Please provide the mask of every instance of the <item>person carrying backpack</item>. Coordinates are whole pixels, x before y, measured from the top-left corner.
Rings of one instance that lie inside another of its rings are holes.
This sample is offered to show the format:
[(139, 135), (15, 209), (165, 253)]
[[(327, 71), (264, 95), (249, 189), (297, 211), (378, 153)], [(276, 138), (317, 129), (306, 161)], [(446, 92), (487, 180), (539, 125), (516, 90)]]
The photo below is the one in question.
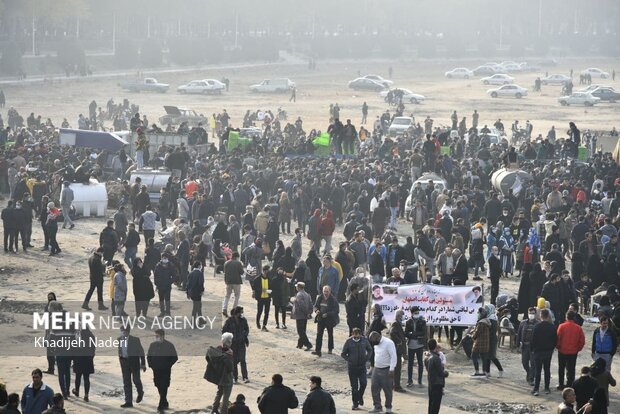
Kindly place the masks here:
[(207, 366), (204, 378), (218, 387), (212, 408), (211, 414), (227, 414), (228, 410), (229, 400), (232, 391), (233, 383), (233, 353), (231, 348), (233, 339), (233, 333), (225, 332), (221, 338), (221, 345), (217, 347), (209, 347), (206, 354)]

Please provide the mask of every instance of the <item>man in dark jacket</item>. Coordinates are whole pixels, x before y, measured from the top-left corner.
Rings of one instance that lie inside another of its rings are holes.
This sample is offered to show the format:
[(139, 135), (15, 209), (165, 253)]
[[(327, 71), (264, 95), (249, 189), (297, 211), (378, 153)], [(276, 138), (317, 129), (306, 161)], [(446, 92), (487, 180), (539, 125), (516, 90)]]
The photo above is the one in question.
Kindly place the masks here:
[(105, 267), (102, 260), (104, 249), (100, 246), (89, 259), (90, 286), (83, 303), (82, 308), (86, 310), (91, 310), (88, 305), (93, 293), (95, 289), (97, 289), (98, 309), (101, 310), (107, 310), (108, 308), (104, 306), (103, 297), (103, 284), (105, 272)]
[(407, 369), (408, 379), (407, 387), (413, 387), (413, 368), (414, 358), (417, 359), (418, 367), (418, 386), (422, 386), (422, 378), (424, 366), (423, 363), (423, 354), (427, 335), (426, 322), (423, 316), (420, 315), (420, 308), (414, 305), (411, 309), (411, 318), (408, 319), (405, 326), (405, 335), (408, 341), (407, 345), (408, 351), (408, 365)]
[(202, 313), (201, 301), (204, 290), (204, 273), (200, 261), (194, 262), (192, 270), (188, 276), (186, 290), (187, 298), (191, 300), (193, 305), (192, 310), (192, 317), (195, 321), (196, 324), (201, 323)]
[(577, 410), (581, 409), (594, 395), (595, 390), (598, 388), (598, 381), (591, 376), (591, 371), (590, 367), (586, 366), (581, 368), (581, 376), (573, 382), (573, 386), (571, 387), (575, 390), (576, 398)]
[(445, 385), (445, 379), (450, 374), (445, 370), (440, 357), (437, 351), (437, 343), (435, 339), (430, 339), (428, 343), (429, 354), (425, 360), (425, 364), (428, 374), (428, 387), (429, 399), (428, 414), (439, 414)]
[(362, 330), (357, 327), (352, 329), (352, 336), (346, 340), (341, 353), (341, 357), (347, 361), (348, 365), (348, 373), (352, 391), (352, 397), (353, 403), (352, 410), (358, 410), (360, 405), (363, 406), (364, 404), (363, 396), (367, 385), (366, 364), (368, 362), (373, 350), (366, 337), (362, 336)]
[(233, 340), (231, 348), (233, 351), (233, 360), (234, 366), (233, 375), (234, 383), (238, 383), (238, 365), (241, 365), (242, 378), (245, 383), (249, 383), (246, 359), (246, 349), (249, 345), (249, 326), (247, 321), (243, 316), (244, 308), (240, 306), (231, 309), (231, 315), (226, 321), (222, 329), (222, 333), (229, 332), (233, 334)]
[(180, 241), (178, 246), (176, 255), (176, 259), (179, 264), (180, 271), (179, 278), (179, 285), (185, 288), (188, 273), (188, 269), (190, 262), (190, 243), (186, 236), (184, 232), (179, 232), (178, 236)]
[(283, 385), (283, 377), (279, 374), (273, 374), (272, 379), (271, 386), (264, 389), (257, 401), (259, 410), (262, 414), (287, 414), (289, 409), (294, 409), (298, 407), (298, 399), (292, 389)]
[(335, 414), (336, 410), (334, 401), (331, 395), (321, 387), (322, 381), (321, 377), (313, 376), (310, 379), (310, 391), (303, 404), (303, 414)]
[(165, 255), (156, 266), (154, 272), (154, 282), (158, 292), (159, 303), (160, 307), (160, 313), (159, 318), (170, 314), (170, 302), (171, 288), (175, 278), (175, 271), (168, 258)]
[(118, 235), (114, 229), (114, 220), (108, 220), (107, 225), (100, 234), (99, 241), (100, 245), (104, 250), (103, 254), (103, 258), (107, 264), (110, 264), (118, 247), (119, 240)]
[(315, 302), (315, 306), (316, 316), (315, 321), (317, 324), (317, 335), (315, 344), (316, 348), (312, 353), (320, 358), (322, 354), (321, 351), (324, 331), (327, 330), (328, 334), (328, 353), (331, 354), (334, 347), (333, 331), (335, 326), (339, 323), (339, 305), (336, 299), (332, 294), (331, 287), (327, 285), (322, 287), (322, 295), (318, 296)]
[[(423, 277), (426, 276), (426, 282), (430, 282), (432, 276), (434, 276), (435, 270), (435, 259), (434, 250), (429, 238), (421, 229), (416, 232), (418, 246), (415, 250), (416, 259), (420, 265), (421, 272)], [(430, 275), (425, 275), (425, 268), (428, 267), (430, 271)], [(422, 266), (420, 262), (420, 258), (424, 259), (424, 266)]]
[[(228, 332), (222, 335), (221, 345), (217, 347), (210, 347), (207, 352), (206, 357), (207, 363), (207, 367), (204, 378), (208, 381), (217, 385), (217, 391), (212, 408), (212, 413), (216, 413), (227, 414), (230, 395), (232, 391), (233, 383), (233, 379), (232, 375), (233, 369), (233, 359), (231, 346), (233, 339), (233, 335)], [(219, 410), (221, 404), (221, 411)]]
[(386, 275), (390, 275), (392, 268), (399, 267), (400, 261), (403, 257), (403, 251), (402, 247), (398, 243), (398, 239), (395, 237), (393, 237), (390, 244), (387, 247), (386, 259), (385, 266), (386, 267), (385, 272)]
[(169, 408), (169, 404), (167, 398), (167, 394), (170, 383), (171, 373), (171, 367), (177, 362), (178, 358), (176, 350), (173, 344), (165, 339), (165, 331), (162, 329), (155, 330), (156, 340), (150, 344), (147, 354), (147, 361), (149, 366), (153, 371), (154, 384), (158, 390), (160, 397), (157, 409), (160, 412)]
[(140, 370), (146, 371), (146, 363), (144, 350), (138, 337), (130, 336), (130, 327), (127, 325), (122, 328), (122, 334), (119, 340), (118, 352), (122, 372), (125, 402), (121, 407), (126, 408), (133, 407), (132, 394), (132, 379), (136, 387), (138, 395), (136, 401), (138, 404), (142, 401), (144, 393), (142, 383), (140, 377)]
[(402, 323), (404, 315), (404, 311), (400, 309), (395, 312), (395, 320), (392, 324), (389, 331), (389, 337), (395, 344), (397, 356), (397, 360), (394, 372), (394, 391), (399, 392), (405, 392), (400, 383), (401, 379), (402, 363), (403, 350), (406, 350), (406, 338)]
[(500, 279), (502, 275), (502, 269), (501, 262), (499, 256), (499, 251), (497, 246), (494, 246), (491, 248), (492, 252), (488, 259), (489, 271), (489, 276), (491, 280), (491, 296), (490, 303), (494, 305), (496, 304), (496, 299), (499, 293), (499, 285)]
[(7, 207), (3, 209), (1, 214), (1, 218), (3, 222), (4, 244), (4, 252), (14, 251), (14, 246), (16, 246), (16, 236), (17, 228), (15, 224), (15, 210), (13, 206), (13, 200), (8, 200)]
[(557, 343), (557, 334), (556, 329), (551, 320), (550, 312), (546, 309), (542, 309), (540, 313), (541, 321), (534, 328), (532, 333), (531, 348), (534, 355), (535, 367), (535, 383), (532, 392), (533, 396), (538, 396), (542, 370), (545, 369), (545, 393), (549, 395), (550, 375), (550, 365), (554, 350)]

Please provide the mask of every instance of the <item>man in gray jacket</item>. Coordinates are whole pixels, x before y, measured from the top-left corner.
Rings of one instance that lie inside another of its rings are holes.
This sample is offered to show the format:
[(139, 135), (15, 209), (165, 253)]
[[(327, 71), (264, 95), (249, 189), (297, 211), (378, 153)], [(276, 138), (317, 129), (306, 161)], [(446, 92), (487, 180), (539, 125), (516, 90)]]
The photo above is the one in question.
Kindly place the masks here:
[(298, 335), (297, 348), (300, 349), (305, 346), (307, 351), (311, 349), (312, 345), (310, 342), (306, 333), (307, 323), (308, 319), (310, 319), (313, 311), (313, 305), (311, 297), (305, 290), (305, 283), (300, 281), (296, 283), (297, 294), (296, 295), (293, 302), (293, 307), (291, 313), (291, 319), (296, 320), (296, 326)]
[(64, 181), (63, 186), (60, 197), (62, 213), (64, 218), (63, 229), (69, 224), (70, 225), (70, 229), (74, 229), (74, 224), (69, 215), (72, 203), (74, 199), (74, 193), (70, 186), (70, 181)]
[(359, 406), (364, 406), (363, 396), (367, 385), (366, 364), (368, 362), (373, 350), (366, 337), (362, 336), (362, 332), (360, 328), (354, 328), (352, 331), (352, 336), (346, 340), (342, 350), (341, 355), (348, 363), (348, 373), (352, 390), (352, 397), (353, 403), (352, 410), (359, 410)]

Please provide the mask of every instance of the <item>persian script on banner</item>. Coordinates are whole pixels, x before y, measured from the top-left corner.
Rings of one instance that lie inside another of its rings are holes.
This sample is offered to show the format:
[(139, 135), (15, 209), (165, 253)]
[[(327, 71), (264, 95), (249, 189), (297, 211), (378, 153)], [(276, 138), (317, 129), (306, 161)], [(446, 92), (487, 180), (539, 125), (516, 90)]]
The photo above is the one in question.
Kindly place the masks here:
[(393, 322), (395, 318), (395, 312), (400, 309), (405, 310), (405, 320), (411, 317), (410, 308), (418, 305), (421, 314), (426, 320), (428, 325), (449, 325), (472, 326), (477, 323), (477, 310), (484, 305), (481, 286), (444, 286), (428, 284), (419, 284), (395, 286), (384, 284), (374, 284), (372, 292), (373, 303), (381, 306), (386, 322)]

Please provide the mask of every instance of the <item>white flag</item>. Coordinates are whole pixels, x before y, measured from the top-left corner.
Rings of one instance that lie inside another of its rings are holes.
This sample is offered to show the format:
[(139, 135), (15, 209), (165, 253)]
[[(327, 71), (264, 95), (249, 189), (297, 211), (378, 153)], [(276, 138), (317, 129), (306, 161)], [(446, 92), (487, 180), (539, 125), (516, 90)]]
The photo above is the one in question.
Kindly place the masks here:
[(522, 183), (518, 174), (517, 173), (515, 181), (511, 188), (513, 190), (513, 194), (516, 196), (518, 195), (522, 188)]

